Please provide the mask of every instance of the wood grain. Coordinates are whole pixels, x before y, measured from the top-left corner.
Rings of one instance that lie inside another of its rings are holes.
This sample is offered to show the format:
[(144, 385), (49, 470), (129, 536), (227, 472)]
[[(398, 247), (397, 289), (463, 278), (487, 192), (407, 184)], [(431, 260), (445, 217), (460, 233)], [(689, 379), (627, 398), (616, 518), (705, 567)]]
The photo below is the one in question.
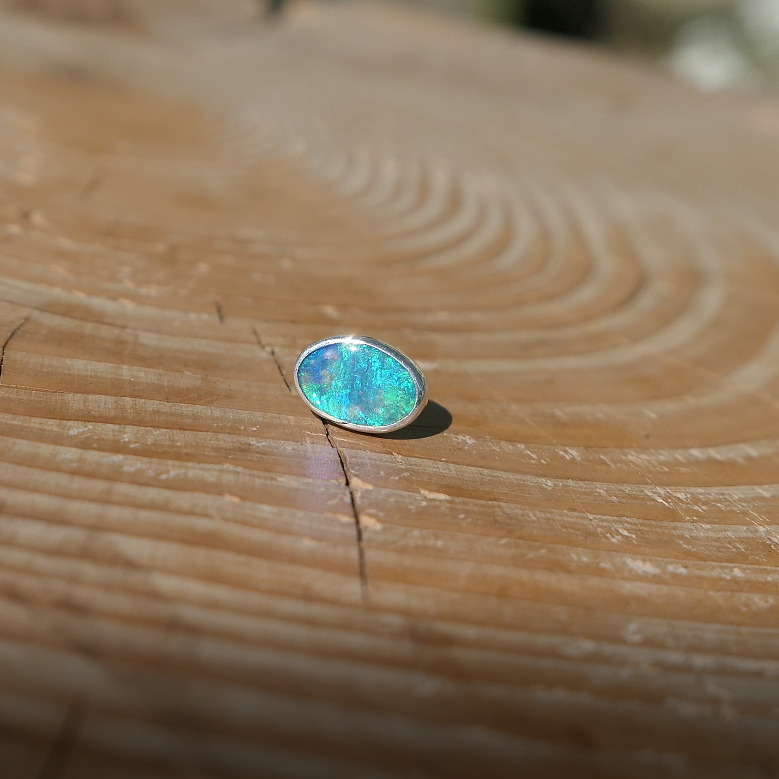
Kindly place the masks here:
[[(779, 250), (779, 104), (758, 98), (698, 96), (662, 76), (586, 51), (374, 5), (292, 3), (285, 19), (265, 22), (255, 2), (133, 2), (5, 3), (0, 10), (0, 774), (10, 779), (184, 777), (678, 777), (766, 779), (779, 776)], [(436, 407), (404, 434), (373, 438), (323, 426), (288, 388), (297, 352), (315, 339), (351, 330), (384, 339), (412, 355), (425, 369)]]

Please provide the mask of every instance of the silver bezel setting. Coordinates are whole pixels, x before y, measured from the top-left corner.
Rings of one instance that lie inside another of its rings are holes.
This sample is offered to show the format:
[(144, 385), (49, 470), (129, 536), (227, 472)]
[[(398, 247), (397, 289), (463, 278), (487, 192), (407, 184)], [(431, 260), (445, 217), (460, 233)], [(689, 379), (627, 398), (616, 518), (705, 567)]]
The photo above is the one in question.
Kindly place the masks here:
[[(293, 377), (296, 390), (308, 407), (319, 417), (340, 427), (358, 432), (379, 434), (392, 432), (403, 428), (412, 423), (424, 409), (427, 402), (427, 387), (425, 377), (417, 364), (401, 351), (379, 340), (370, 337), (353, 335), (342, 335), (323, 339), (311, 344), (302, 351), (295, 364)], [(392, 425), (382, 426), (373, 426), (354, 424), (342, 421), (318, 409), (307, 399), (299, 383), (299, 368), (306, 357), (315, 351), (327, 346), (341, 343), (351, 343), (370, 346), (381, 351), (401, 364), (411, 376), (415, 386), (416, 396), (414, 408), (407, 416)]]

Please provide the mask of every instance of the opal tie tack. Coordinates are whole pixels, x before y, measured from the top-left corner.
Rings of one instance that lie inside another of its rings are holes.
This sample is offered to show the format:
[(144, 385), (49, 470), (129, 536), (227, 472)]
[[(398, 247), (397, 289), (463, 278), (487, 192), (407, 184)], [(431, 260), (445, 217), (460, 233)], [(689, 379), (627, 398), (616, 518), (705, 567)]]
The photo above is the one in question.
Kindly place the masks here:
[(299, 356), (294, 369), (295, 386), (304, 401), (315, 414), (342, 427), (352, 430), (371, 433), (384, 433), (401, 429), (415, 420), (424, 408), (427, 401), (426, 382), (421, 370), (410, 358), (390, 345), (372, 338), (352, 335), (345, 335), (320, 340), (307, 347)]

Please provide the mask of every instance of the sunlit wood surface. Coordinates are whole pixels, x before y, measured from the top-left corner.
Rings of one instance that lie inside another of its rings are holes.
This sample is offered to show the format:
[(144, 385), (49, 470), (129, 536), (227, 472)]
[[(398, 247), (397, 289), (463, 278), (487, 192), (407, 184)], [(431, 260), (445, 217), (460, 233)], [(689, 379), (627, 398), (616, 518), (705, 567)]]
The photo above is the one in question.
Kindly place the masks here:
[[(5, 779), (496, 777), (772, 779), (779, 769), (779, 104), (751, 97), (702, 97), (662, 76), (600, 54), (371, 5), (293, 3), (283, 19), (266, 20), (256, 4), (224, 0), (6, 2), (0, 8), (0, 703), (0, 775)], [(436, 406), (402, 436), (370, 437), (325, 427), (288, 388), (298, 350), (319, 337), (353, 331), (387, 340), (424, 367)]]

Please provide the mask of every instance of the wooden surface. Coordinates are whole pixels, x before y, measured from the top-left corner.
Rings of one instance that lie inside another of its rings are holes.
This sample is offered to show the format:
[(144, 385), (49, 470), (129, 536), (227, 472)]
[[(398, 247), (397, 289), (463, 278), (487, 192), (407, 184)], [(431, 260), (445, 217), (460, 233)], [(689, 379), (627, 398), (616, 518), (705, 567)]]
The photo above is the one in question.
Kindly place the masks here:
[[(703, 98), (666, 78), (601, 55), (380, 6), (292, 4), (284, 20), (264, 22), (253, 2), (23, 2), (0, 6), (0, 656), (0, 775), (5, 779), (126, 779), (166, 777), (672, 777), (768, 779), (779, 775), (779, 104), (755, 98)], [(295, 356), (315, 338), (351, 331), (386, 339), (421, 362), (436, 406), (403, 435), (370, 437), (325, 427), (289, 389)]]

